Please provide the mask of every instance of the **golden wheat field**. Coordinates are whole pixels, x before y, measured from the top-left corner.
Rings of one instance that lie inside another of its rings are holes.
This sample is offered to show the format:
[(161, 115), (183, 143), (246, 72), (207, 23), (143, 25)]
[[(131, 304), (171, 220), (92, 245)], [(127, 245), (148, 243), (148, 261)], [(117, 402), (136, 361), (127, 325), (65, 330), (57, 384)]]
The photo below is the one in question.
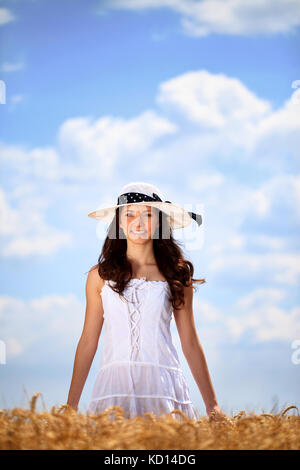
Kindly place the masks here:
[[(222, 420), (215, 420), (206, 416), (197, 421), (190, 420), (177, 409), (168, 414), (157, 417), (150, 413), (130, 419), (124, 419), (121, 408), (113, 407), (98, 415), (77, 412), (67, 405), (52, 407), (51, 411), (37, 412), (36, 407), (37, 393), (31, 398), (28, 409), (16, 408), (9, 410), (4, 409), (0, 410), (0, 450), (7, 450), (300, 450), (300, 419), (297, 406), (291, 405), (277, 414), (267, 413), (257, 414), (241, 411), (237, 414)], [(294, 414), (289, 414), (292, 409)]]

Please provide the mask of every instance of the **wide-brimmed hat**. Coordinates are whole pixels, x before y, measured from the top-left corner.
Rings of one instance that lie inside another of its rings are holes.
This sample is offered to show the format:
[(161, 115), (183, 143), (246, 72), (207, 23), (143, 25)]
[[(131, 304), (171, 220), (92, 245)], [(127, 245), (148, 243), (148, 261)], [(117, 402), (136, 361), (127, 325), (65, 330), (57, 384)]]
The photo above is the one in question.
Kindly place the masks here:
[(115, 215), (116, 208), (134, 204), (141, 204), (153, 206), (166, 214), (171, 228), (176, 229), (182, 228), (189, 225), (194, 218), (199, 227), (202, 223), (202, 215), (187, 211), (185, 209), (174, 203), (165, 200), (160, 190), (155, 186), (151, 184), (142, 182), (133, 182), (122, 187), (117, 200), (117, 204), (110, 207), (99, 207), (87, 215), (90, 217), (110, 223), (113, 219)]

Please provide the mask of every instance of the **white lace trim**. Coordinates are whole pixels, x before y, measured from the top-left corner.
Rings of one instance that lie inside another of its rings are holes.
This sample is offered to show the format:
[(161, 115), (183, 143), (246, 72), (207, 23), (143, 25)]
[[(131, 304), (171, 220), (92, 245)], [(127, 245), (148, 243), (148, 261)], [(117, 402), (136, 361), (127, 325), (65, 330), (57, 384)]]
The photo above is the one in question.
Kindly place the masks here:
[(130, 281), (135, 281), (142, 280), (149, 283), (150, 282), (162, 283), (166, 283), (169, 281), (157, 280), (147, 280), (147, 278), (145, 277), (141, 277), (143, 278), (131, 278)]
[(114, 361), (110, 363), (103, 366), (99, 369), (99, 373), (102, 370), (117, 364), (121, 364), (148, 365), (152, 365), (158, 367), (162, 367), (168, 369), (174, 370), (182, 374), (184, 374), (183, 373), (182, 369), (175, 366), (169, 366), (157, 363), (148, 362), (144, 361)]
[(97, 401), (113, 397), (121, 397), (140, 398), (153, 398), (158, 399), (156, 398), (162, 399), (166, 399), (171, 400), (178, 403), (183, 404), (192, 404), (192, 401), (181, 401), (177, 400), (172, 397), (168, 396), (152, 395), (148, 395), (122, 394), (112, 394), (114, 395), (109, 395), (96, 398), (95, 398), (90, 401)]

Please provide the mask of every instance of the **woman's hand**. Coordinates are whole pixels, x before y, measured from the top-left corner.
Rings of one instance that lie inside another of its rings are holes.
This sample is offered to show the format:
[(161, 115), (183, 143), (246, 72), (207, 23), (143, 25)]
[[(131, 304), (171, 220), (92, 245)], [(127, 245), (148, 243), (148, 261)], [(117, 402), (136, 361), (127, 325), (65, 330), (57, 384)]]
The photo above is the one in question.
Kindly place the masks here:
[(207, 408), (206, 407), (206, 411), (208, 415), (210, 420), (215, 421), (221, 421), (228, 420), (228, 418), (226, 414), (222, 411), (218, 405), (215, 405), (215, 406)]

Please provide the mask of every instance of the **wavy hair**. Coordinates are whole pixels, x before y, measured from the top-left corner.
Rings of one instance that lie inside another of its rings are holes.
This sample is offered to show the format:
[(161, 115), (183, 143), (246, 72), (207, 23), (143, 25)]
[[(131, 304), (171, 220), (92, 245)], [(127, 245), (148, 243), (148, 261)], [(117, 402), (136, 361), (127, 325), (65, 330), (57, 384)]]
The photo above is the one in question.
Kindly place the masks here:
[[(158, 218), (159, 224), (153, 238), (153, 249), (158, 269), (163, 274), (169, 285), (171, 294), (169, 299), (172, 304), (173, 308), (179, 309), (181, 305), (184, 305), (184, 287), (192, 286), (195, 290), (193, 283), (206, 283), (205, 279), (193, 279), (194, 269), (192, 262), (186, 259), (179, 242), (174, 240), (170, 226), (166, 214), (157, 208), (151, 207), (158, 212)], [(127, 247), (127, 242), (125, 234), (119, 224), (120, 212), (118, 206), (114, 217), (109, 226), (107, 233), (98, 262), (92, 269), (97, 269), (100, 277), (105, 280), (109, 280), (114, 281), (114, 286), (110, 286), (114, 291), (121, 295), (133, 275), (131, 264), (126, 255)]]

